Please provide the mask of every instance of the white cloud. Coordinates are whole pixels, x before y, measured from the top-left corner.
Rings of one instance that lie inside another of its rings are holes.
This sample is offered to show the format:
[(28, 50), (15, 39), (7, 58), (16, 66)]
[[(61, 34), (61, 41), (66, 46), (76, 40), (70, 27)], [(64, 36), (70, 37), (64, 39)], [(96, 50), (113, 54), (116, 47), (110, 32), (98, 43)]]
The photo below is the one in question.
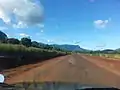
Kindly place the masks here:
[[(0, 8), (0, 19), (2, 19), (4, 23), (5, 23), (7, 24), (11, 22), (10, 18), (5, 13), (4, 10), (3, 10)], [(0, 6), (1, 7), (1, 6)]]
[(23, 37), (29, 37), (29, 35), (24, 33), (20, 33), (19, 35)]
[(3, 30), (1, 31), (6, 30), (9, 28), (2, 26), (0, 26), (0, 30)]
[(20, 21), (19, 20), (18, 24), (13, 24), (13, 27), (16, 28), (27, 28), (28, 26), (24, 23)]
[(50, 43), (55, 43), (53, 44), (57, 43), (59, 43), (68, 42), (66, 40), (57, 38), (55, 39), (49, 39), (45, 38), (45, 40), (44, 38), (45, 42)]
[(107, 19), (109, 20), (98, 20), (94, 21), (94, 25), (95, 27), (100, 29), (101, 28), (105, 28), (111, 20), (111, 18)]
[(42, 30), (44, 28), (44, 24), (38, 24), (38, 28), (39, 26)]
[(48, 43), (53, 43), (55, 41), (53, 40), (47, 40)]
[(43, 18), (43, 12), (44, 8), (43, 7), (40, 3), (39, 1), (39, 4), (35, 2), (32, 0), (0, 0), (0, 19), (2, 19), (5, 24), (9, 24), (10, 25), (12, 24), (13, 27), (18, 28), (22, 28), (26, 26), (37, 25), (38, 25), (42, 22)]
[(50, 42), (50, 40), (47, 40), (47, 42)]

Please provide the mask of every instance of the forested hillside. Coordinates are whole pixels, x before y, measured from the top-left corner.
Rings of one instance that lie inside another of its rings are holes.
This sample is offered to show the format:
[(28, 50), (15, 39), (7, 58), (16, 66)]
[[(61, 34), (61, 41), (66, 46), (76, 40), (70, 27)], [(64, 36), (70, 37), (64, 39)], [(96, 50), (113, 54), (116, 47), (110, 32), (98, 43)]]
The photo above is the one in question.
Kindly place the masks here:
[(40, 42), (33, 41), (28, 37), (21, 38), (21, 40), (19, 40), (15, 38), (8, 38), (6, 34), (0, 31), (0, 59), (1, 61), (0, 66), (7, 68), (12, 67), (14, 67), (26, 64), (33, 63), (45, 60), (59, 56), (65, 55), (71, 53), (69, 52), (68, 52), (64, 50), (52, 46), (47, 44), (44, 44)]

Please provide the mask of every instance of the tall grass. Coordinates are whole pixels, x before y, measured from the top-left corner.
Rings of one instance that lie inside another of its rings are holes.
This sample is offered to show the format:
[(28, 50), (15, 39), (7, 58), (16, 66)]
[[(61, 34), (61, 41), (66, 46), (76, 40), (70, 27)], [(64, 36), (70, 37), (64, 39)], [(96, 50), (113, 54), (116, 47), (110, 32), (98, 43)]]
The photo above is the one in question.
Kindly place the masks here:
[(28, 64), (36, 62), (41, 61), (55, 57), (60, 56), (68, 54), (65, 52), (54, 50), (50, 50), (38, 48), (32, 47), (26, 47), (22, 45), (5, 44), (4, 44), (0, 44), (0, 56), (11, 56), (15, 58), (13, 59), (2, 60), (1, 63), (2, 65), (2, 62), (5, 62), (7, 66), (9, 63), (9, 67), (19, 66), (21, 65)]
[(116, 59), (120, 59), (120, 54), (106, 54), (100, 53), (98, 54), (90, 54), (90, 56), (98, 56), (103, 57)]
[(1, 52), (10, 53), (8, 52), (12, 53), (21, 52), (25, 52), (32, 53), (30, 52), (35, 53), (52, 53), (65, 54), (65, 52), (54, 50), (50, 50), (38, 48), (32, 47), (26, 47), (22, 45), (18, 45), (8, 44), (0, 44), (0, 54)]

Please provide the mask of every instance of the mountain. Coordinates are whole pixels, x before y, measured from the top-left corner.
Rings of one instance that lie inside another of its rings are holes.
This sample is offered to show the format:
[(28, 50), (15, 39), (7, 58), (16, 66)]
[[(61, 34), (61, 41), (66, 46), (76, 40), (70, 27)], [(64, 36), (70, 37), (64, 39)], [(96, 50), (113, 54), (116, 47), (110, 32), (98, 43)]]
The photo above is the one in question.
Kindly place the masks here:
[(120, 48), (119, 48), (117, 49), (116, 50), (116, 51), (120, 51)]
[(115, 50), (115, 52), (120, 53), (120, 48), (119, 48)]
[(102, 50), (101, 52), (106, 53), (114, 53), (115, 51), (116, 50), (108, 49), (104, 49), (106, 50)]
[(51, 46), (58, 48), (69, 51), (84, 51), (86, 50), (82, 48), (78, 45), (71, 45), (67, 44), (61, 45), (54, 44)]

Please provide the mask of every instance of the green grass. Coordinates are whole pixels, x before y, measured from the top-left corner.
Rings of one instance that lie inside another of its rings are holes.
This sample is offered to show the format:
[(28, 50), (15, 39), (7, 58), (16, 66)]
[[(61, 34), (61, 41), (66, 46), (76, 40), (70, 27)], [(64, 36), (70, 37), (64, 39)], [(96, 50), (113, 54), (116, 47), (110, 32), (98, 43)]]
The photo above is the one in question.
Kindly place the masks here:
[[(6, 65), (10, 65), (10, 67), (21, 66), (21, 65), (33, 63), (39, 60), (40, 61), (41, 61), (52, 58), (59, 56), (64, 56), (62, 55), (70, 54), (62, 51), (52, 50), (38, 48), (32, 47), (26, 47), (22, 45), (5, 44), (0, 44), (0, 55), (5, 56), (10, 56), (14, 57), (14, 59), (10, 59), (4, 60), (6, 63)], [(14, 65), (10, 64), (13, 63), (14, 63)]]
[(19, 52), (26, 52), (31, 53), (29, 52), (36, 53), (59, 53), (57, 54), (61, 53), (59, 54), (65, 54), (65, 52), (54, 50), (50, 50), (38, 48), (32, 47), (26, 47), (22, 45), (18, 45), (8, 44), (0, 44), (0, 52), (6, 52), (4, 53), (12, 52), (10, 53)]
[(103, 57), (116, 59), (120, 59), (120, 54), (88, 54), (91, 56), (99, 56)]
[(120, 59), (120, 54), (106, 54), (106, 56), (104, 57), (111, 58)]

